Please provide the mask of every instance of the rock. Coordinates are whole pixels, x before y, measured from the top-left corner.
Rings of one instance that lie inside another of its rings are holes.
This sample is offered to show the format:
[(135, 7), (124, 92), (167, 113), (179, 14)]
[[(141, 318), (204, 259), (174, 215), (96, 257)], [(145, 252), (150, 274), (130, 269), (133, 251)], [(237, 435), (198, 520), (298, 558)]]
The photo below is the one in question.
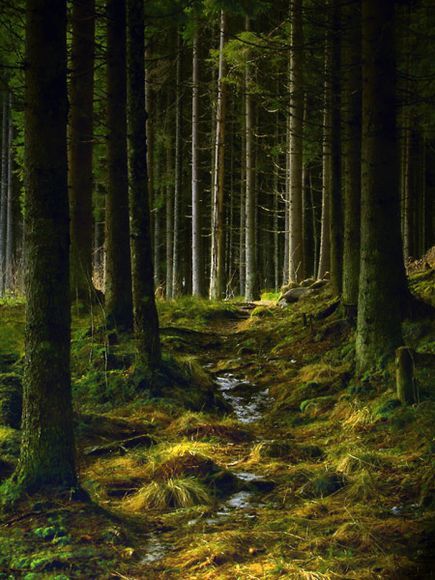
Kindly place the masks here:
[(297, 302), (300, 298), (310, 294), (311, 292), (310, 288), (299, 287), (298, 288), (294, 288), (289, 290), (281, 297), (280, 302), (281, 304), (281, 301), (285, 301), (287, 303), (293, 303)]
[(0, 376), (0, 424), (15, 428), (20, 428), (21, 423), (22, 405), (22, 386), (20, 377), (14, 373), (2, 373)]
[(326, 279), (321, 279), (323, 280), (318, 280), (313, 282), (309, 287), (312, 290), (317, 290), (325, 286), (330, 282)]
[(299, 283), (301, 287), (312, 287), (313, 283), (314, 283), (317, 281), (313, 278), (308, 278)]
[(289, 282), (281, 287), (281, 298), (288, 290), (292, 289), (297, 288), (299, 287), (298, 283), (294, 282)]
[(250, 491), (265, 493), (272, 491), (276, 487), (276, 483), (274, 481), (261, 478), (257, 478), (259, 479), (254, 479), (250, 481), (246, 484), (247, 489)]

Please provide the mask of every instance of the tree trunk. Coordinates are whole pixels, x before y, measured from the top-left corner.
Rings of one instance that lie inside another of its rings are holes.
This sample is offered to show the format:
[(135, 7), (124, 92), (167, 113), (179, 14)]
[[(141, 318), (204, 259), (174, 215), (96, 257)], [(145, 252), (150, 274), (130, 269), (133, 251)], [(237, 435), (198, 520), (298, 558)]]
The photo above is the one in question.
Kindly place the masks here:
[(12, 119), (12, 108), (13, 104), (11, 91), (9, 98), (9, 105), (8, 146), (8, 156), (7, 173), (8, 175), (6, 213), (6, 240), (5, 263), (5, 288), (8, 292), (13, 290), (13, 265), (14, 243), (14, 190), (13, 167), (13, 133), (14, 131)]
[(199, 71), (199, 24), (195, 22), (195, 29), (193, 38), (192, 57), (192, 294), (195, 296), (202, 296), (204, 292), (203, 267), (202, 258), (201, 219), (201, 185), (199, 175)]
[(133, 323), (129, 220), (126, 119), (126, 17), (125, 2), (121, 0), (108, 0), (107, 5), (107, 88), (108, 92), (107, 115), (108, 175), (108, 189), (106, 201), (106, 298), (105, 305), (108, 324), (123, 330), (131, 330)]
[(331, 171), (331, 126), (332, 122), (331, 109), (331, 91), (329, 74), (331, 53), (330, 46), (330, 39), (327, 34), (325, 38), (325, 61), (324, 65), (325, 69), (324, 94), (323, 131), (322, 156), (322, 201), (321, 222), (320, 243), (319, 264), (317, 278), (322, 279), (330, 267), (330, 193)]
[(7, 171), (8, 167), (8, 162), (7, 164), (9, 146), (8, 141), (8, 94), (4, 92), (3, 100), (2, 131), (1, 171), (0, 204), (0, 297), (4, 296), (5, 286), (6, 237), (6, 216), (8, 175)]
[(72, 7), (71, 72), (70, 93), (69, 177), (70, 185), (70, 225), (71, 247), (71, 288), (73, 296), (86, 302), (90, 301), (93, 295), (92, 268), (92, 232), (93, 148), (93, 114), (95, 10), (95, 0), (73, 0)]
[(216, 116), (215, 159), (214, 173), (212, 194), (211, 263), (209, 295), (211, 299), (221, 299), (223, 294), (224, 286), (224, 225), (225, 221), (224, 214), (224, 188), (225, 128), (226, 91), (224, 78), (226, 71), (224, 56), (224, 50), (226, 38), (226, 15), (222, 9), (221, 13), (219, 58), (218, 89)]
[(410, 405), (418, 402), (418, 398), (416, 390), (415, 374), (414, 353), (410, 348), (402, 346), (396, 350), (396, 386), (397, 396), (403, 405)]
[[(246, 247), (245, 251), (246, 259), (245, 298), (248, 302), (259, 298), (257, 275), (256, 245), (255, 236), (256, 230), (255, 226), (256, 212), (256, 193), (254, 187), (253, 140), (253, 107), (251, 91), (251, 84), (250, 55), (248, 51), (245, 69), (245, 157), (246, 192), (245, 196), (246, 220)], [(250, 28), (249, 17), (246, 17), (245, 28), (248, 32)]]
[(21, 488), (32, 491), (50, 486), (68, 489), (76, 486), (70, 375), (70, 298), (69, 267), (69, 222), (67, 176), (67, 154), (66, 11), (66, 1), (27, 0), (26, 24), (25, 119), (26, 213), (25, 219), (26, 247), (26, 310), (24, 383), (21, 452), (14, 480)]
[(181, 270), (180, 265), (181, 261), (180, 256), (180, 244), (181, 212), (182, 202), (181, 198), (182, 192), (182, 161), (183, 157), (182, 138), (182, 107), (183, 103), (182, 88), (182, 44), (180, 31), (177, 31), (177, 50), (176, 73), (176, 107), (175, 112), (176, 116), (175, 123), (175, 172), (173, 214), (173, 256), (172, 279), (172, 293), (174, 298), (179, 296), (181, 292)]
[(301, 281), (303, 274), (303, 225), (302, 221), (303, 195), (303, 120), (304, 102), (303, 79), (303, 35), (302, 12), (302, 0), (292, 0), (290, 17), (291, 21), (290, 52), (290, 91), (291, 95), (289, 138), (290, 162), (289, 211), (289, 281)]
[(343, 283), (342, 300), (346, 315), (352, 319), (356, 318), (358, 295), (360, 256), (360, 213), (361, 191), (361, 33), (361, 21), (355, 5), (349, 5), (344, 12), (344, 25), (345, 29), (342, 52), (343, 58), (343, 107), (344, 113), (343, 146), (344, 221)]
[(343, 240), (343, 226), (341, 180), (341, 141), (340, 76), (341, 72), (340, 51), (341, 19), (341, 11), (340, 0), (330, 0), (331, 20), (330, 69), (327, 73), (330, 77), (331, 130), (330, 135), (331, 144), (330, 165), (330, 246), (330, 277), (332, 289), (335, 295), (341, 295), (342, 287)]
[(147, 115), (145, 109), (144, 16), (143, 0), (128, 0), (127, 5), (128, 35), (128, 114), (131, 226), (132, 266), (134, 318), (135, 335), (137, 344), (137, 354), (139, 363), (149, 369), (154, 370), (159, 367), (161, 359), (158, 316), (154, 296), (154, 276), (152, 259), (151, 224), (148, 191), (146, 124)]
[(362, 104), (363, 108), (362, 157), (361, 255), (356, 347), (357, 366), (360, 372), (379, 368), (394, 357), (395, 349), (402, 344), (401, 323), (404, 301), (408, 298), (406, 281), (403, 263), (400, 230), (400, 202), (398, 145), (396, 122), (396, 101), (394, 25), (394, 0), (363, 0), (362, 43), (363, 67)]

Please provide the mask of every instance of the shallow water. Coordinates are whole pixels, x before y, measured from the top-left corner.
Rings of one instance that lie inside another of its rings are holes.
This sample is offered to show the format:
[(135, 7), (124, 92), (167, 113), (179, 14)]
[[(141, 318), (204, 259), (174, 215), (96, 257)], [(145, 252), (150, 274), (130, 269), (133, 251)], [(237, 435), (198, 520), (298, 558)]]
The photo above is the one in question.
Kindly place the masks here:
[(261, 419), (263, 410), (270, 399), (269, 390), (255, 391), (255, 387), (246, 381), (242, 381), (229, 372), (216, 378), (216, 384), (224, 399), (231, 405), (236, 416), (239, 422), (246, 424), (252, 423)]

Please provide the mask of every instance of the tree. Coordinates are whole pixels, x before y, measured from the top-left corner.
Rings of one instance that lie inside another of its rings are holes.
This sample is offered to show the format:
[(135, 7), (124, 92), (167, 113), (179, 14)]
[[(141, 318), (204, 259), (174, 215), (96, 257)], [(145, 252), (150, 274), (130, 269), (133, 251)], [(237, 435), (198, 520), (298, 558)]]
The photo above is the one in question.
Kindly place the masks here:
[(148, 190), (147, 157), (145, 96), (144, 29), (144, 9), (142, 0), (128, 0), (127, 5), (128, 37), (127, 49), (128, 59), (128, 111), (131, 229), (134, 323), (139, 362), (152, 371), (159, 367), (161, 358), (158, 315), (154, 297), (154, 278), (152, 258), (151, 226)]
[(70, 149), (69, 160), (71, 233), (71, 287), (73, 295), (81, 300), (89, 302), (94, 291), (92, 279), (92, 200), (93, 178), (92, 172), (93, 146), (94, 53), (95, 19), (95, 0), (74, 0), (72, 10), (71, 71), (70, 96)]
[(303, 182), (303, 118), (304, 102), (303, 79), (303, 35), (302, 12), (302, 0), (291, 0), (291, 13), (290, 62), (289, 66), (290, 78), (290, 96), (291, 100), (289, 126), (289, 163), (290, 167), (289, 200), (289, 249), (288, 253), (289, 265), (289, 280), (294, 281), (299, 281), (303, 274), (303, 222), (302, 218)]
[(224, 173), (225, 147), (225, 125), (226, 103), (226, 90), (224, 77), (226, 72), (224, 50), (226, 39), (226, 14), (222, 9), (220, 24), (219, 68), (218, 77), (218, 91), (216, 113), (215, 150), (212, 192), (212, 226), (210, 286), (209, 294), (211, 299), (220, 299), (223, 293), (224, 285)]
[(128, 181), (126, 120), (126, 10), (124, 0), (107, 0), (107, 143), (108, 165), (108, 189), (106, 201), (106, 294), (105, 305), (108, 324), (123, 330), (131, 330), (133, 322), (129, 218)]
[(358, 286), (360, 259), (360, 219), (361, 185), (361, 12), (360, 0), (343, 8), (343, 42), (342, 46), (343, 70), (343, 138), (342, 146), (343, 162), (344, 233), (343, 266), (343, 286), (342, 301), (346, 316), (352, 319), (356, 319), (358, 296)]
[[(245, 71), (245, 151), (245, 171), (246, 181), (245, 204), (245, 225), (246, 229), (245, 244), (246, 267), (245, 290), (245, 297), (248, 302), (259, 298), (257, 266), (257, 247), (255, 237), (256, 227), (256, 194), (254, 184), (254, 170), (253, 147), (254, 146), (253, 109), (251, 79), (251, 72), (250, 55), (249, 51), (246, 58)], [(245, 28), (248, 32), (250, 28), (250, 18), (246, 15), (245, 24)]]
[(25, 122), (26, 212), (25, 220), (26, 274), (26, 311), (24, 384), (21, 453), (13, 481), (23, 490), (31, 491), (47, 487), (71, 488), (76, 486), (70, 374), (69, 214), (68, 207), (66, 131), (67, 123), (66, 45), (66, 2), (61, 0), (27, 0), (26, 23)]
[(378, 368), (393, 357), (395, 349), (402, 344), (401, 324), (404, 302), (407, 297), (407, 288), (403, 262), (400, 223), (399, 159), (396, 120), (397, 97), (396, 92), (396, 60), (394, 36), (394, 0), (362, 0), (362, 52), (363, 56), (362, 83), (362, 194), (361, 217), (361, 254), (356, 345), (357, 366), (361, 372)]
[(199, 67), (199, 24), (196, 20), (193, 34), (192, 53), (192, 294), (196, 296), (203, 296), (203, 269), (201, 227), (201, 185), (199, 175)]

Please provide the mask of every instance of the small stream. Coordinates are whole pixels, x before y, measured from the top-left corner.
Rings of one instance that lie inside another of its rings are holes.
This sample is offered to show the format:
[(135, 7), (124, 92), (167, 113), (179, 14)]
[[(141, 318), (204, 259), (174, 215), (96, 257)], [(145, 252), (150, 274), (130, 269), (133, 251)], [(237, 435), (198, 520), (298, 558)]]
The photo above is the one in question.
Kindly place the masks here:
[[(268, 388), (261, 391), (255, 390), (255, 386), (245, 380), (241, 380), (231, 373), (226, 373), (215, 378), (216, 385), (223, 397), (231, 406), (238, 421), (243, 424), (249, 424), (261, 420), (264, 410), (271, 399)], [(205, 518), (201, 517), (193, 519), (187, 522), (187, 526), (193, 526), (201, 522), (208, 526), (217, 526), (228, 521), (231, 516), (237, 514), (247, 518), (255, 518), (255, 508), (262, 505), (259, 501), (260, 489), (255, 492), (255, 482), (267, 483), (262, 476), (251, 472), (234, 472), (235, 476), (240, 480), (241, 486), (246, 485), (247, 489), (243, 489), (232, 494), (221, 503), (214, 513)], [(156, 531), (148, 535), (147, 553), (142, 560), (143, 564), (148, 565), (158, 562), (171, 550), (172, 546), (163, 540)], [(250, 484), (254, 487), (249, 489)]]
[(254, 423), (262, 418), (263, 412), (270, 398), (269, 389), (267, 388), (261, 391), (255, 391), (252, 384), (247, 381), (242, 381), (231, 373), (225, 373), (215, 379), (217, 386), (223, 397), (232, 407), (235, 415), (240, 423), (247, 424)]

